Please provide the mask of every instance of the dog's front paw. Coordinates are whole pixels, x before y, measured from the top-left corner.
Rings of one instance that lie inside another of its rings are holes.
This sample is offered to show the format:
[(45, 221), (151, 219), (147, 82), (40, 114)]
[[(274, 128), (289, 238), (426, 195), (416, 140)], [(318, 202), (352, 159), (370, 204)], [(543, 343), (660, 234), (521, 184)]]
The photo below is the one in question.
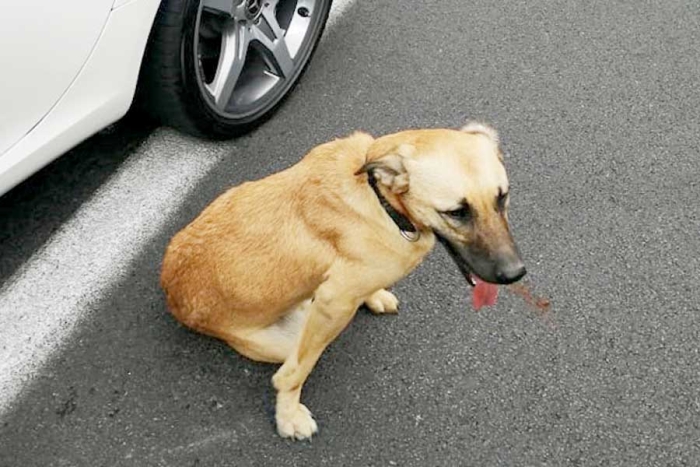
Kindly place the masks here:
[(396, 296), (392, 293), (384, 289), (380, 289), (380, 290), (371, 295), (365, 302), (368, 308), (375, 314), (394, 313), (398, 313), (398, 306), (399, 302)]
[(309, 410), (304, 405), (299, 403), (281, 410), (278, 408), (276, 415), (277, 430), (280, 436), (286, 438), (292, 438), (300, 440), (309, 438), (318, 431), (318, 427)]

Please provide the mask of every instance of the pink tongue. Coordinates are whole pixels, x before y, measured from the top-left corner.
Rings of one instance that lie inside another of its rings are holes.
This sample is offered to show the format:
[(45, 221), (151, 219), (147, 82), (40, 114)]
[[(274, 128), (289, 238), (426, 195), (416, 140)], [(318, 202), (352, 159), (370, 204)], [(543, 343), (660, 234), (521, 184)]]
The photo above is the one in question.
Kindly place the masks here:
[(485, 282), (474, 276), (472, 276), (476, 284), (473, 290), (472, 298), (473, 308), (477, 311), (484, 306), (492, 306), (497, 302), (498, 286), (490, 283)]

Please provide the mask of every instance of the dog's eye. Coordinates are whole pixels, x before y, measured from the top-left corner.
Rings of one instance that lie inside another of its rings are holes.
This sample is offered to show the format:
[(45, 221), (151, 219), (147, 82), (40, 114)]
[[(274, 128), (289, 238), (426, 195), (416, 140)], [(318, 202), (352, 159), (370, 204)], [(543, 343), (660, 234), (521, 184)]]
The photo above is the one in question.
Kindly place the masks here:
[(505, 209), (506, 202), (508, 197), (508, 192), (502, 192), (499, 188), (499, 193), (497, 197), (497, 209), (500, 211), (504, 211)]
[(471, 216), (471, 212), (468, 206), (466, 205), (454, 210), (448, 211), (443, 212), (443, 214), (455, 220), (463, 222), (470, 220)]

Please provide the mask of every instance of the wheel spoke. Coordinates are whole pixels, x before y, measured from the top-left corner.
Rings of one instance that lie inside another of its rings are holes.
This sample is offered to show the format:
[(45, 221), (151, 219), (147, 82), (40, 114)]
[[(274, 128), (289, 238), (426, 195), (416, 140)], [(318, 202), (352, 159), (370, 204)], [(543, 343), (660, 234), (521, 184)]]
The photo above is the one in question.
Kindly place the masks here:
[(280, 77), (285, 78), (291, 73), (294, 65), (285, 37), (285, 32), (280, 26), (274, 14), (274, 5), (277, 2), (273, 2), (263, 9), (262, 15), (263, 19), (267, 24), (274, 37), (269, 37), (258, 25), (254, 25), (251, 30), (252, 36), (262, 47), (263, 56), (268, 63)]
[(280, 26), (275, 14), (277, 4), (279, 0), (273, 0), (267, 2), (266, 6), (262, 10), (261, 15), (264, 20), (268, 25), (272, 31), (274, 35), (274, 39), (280, 39), (284, 38), (285, 31)]
[(228, 15), (232, 15), (234, 10), (234, 4), (238, 2), (235, 0), (202, 0), (202, 5), (204, 9), (208, 10), (216, 13)]
[(229, 102), (244, 66), (250, 41), (250, 36), (249, 29), (243, 24), (233, 25), (225, 30), (222, 36), (222, 48), (218, 66), (214, 80), (208, 87), (213, 96), (217, 106), (221, 109), (225, 109)]

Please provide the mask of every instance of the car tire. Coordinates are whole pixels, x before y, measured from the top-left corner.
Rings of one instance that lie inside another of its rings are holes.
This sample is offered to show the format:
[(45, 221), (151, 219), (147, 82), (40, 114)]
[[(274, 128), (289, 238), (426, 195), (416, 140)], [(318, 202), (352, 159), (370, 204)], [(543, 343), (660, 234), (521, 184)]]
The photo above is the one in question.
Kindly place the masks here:
[(138, 107), (161, 123), (198, 137), (225, 139), (247, 133), (268, 119), (280, 106), (295, 86), (308, 66), (325, 27), (332, 0), (163, 0), (159, 8), (144, 57), (136, 97)]

